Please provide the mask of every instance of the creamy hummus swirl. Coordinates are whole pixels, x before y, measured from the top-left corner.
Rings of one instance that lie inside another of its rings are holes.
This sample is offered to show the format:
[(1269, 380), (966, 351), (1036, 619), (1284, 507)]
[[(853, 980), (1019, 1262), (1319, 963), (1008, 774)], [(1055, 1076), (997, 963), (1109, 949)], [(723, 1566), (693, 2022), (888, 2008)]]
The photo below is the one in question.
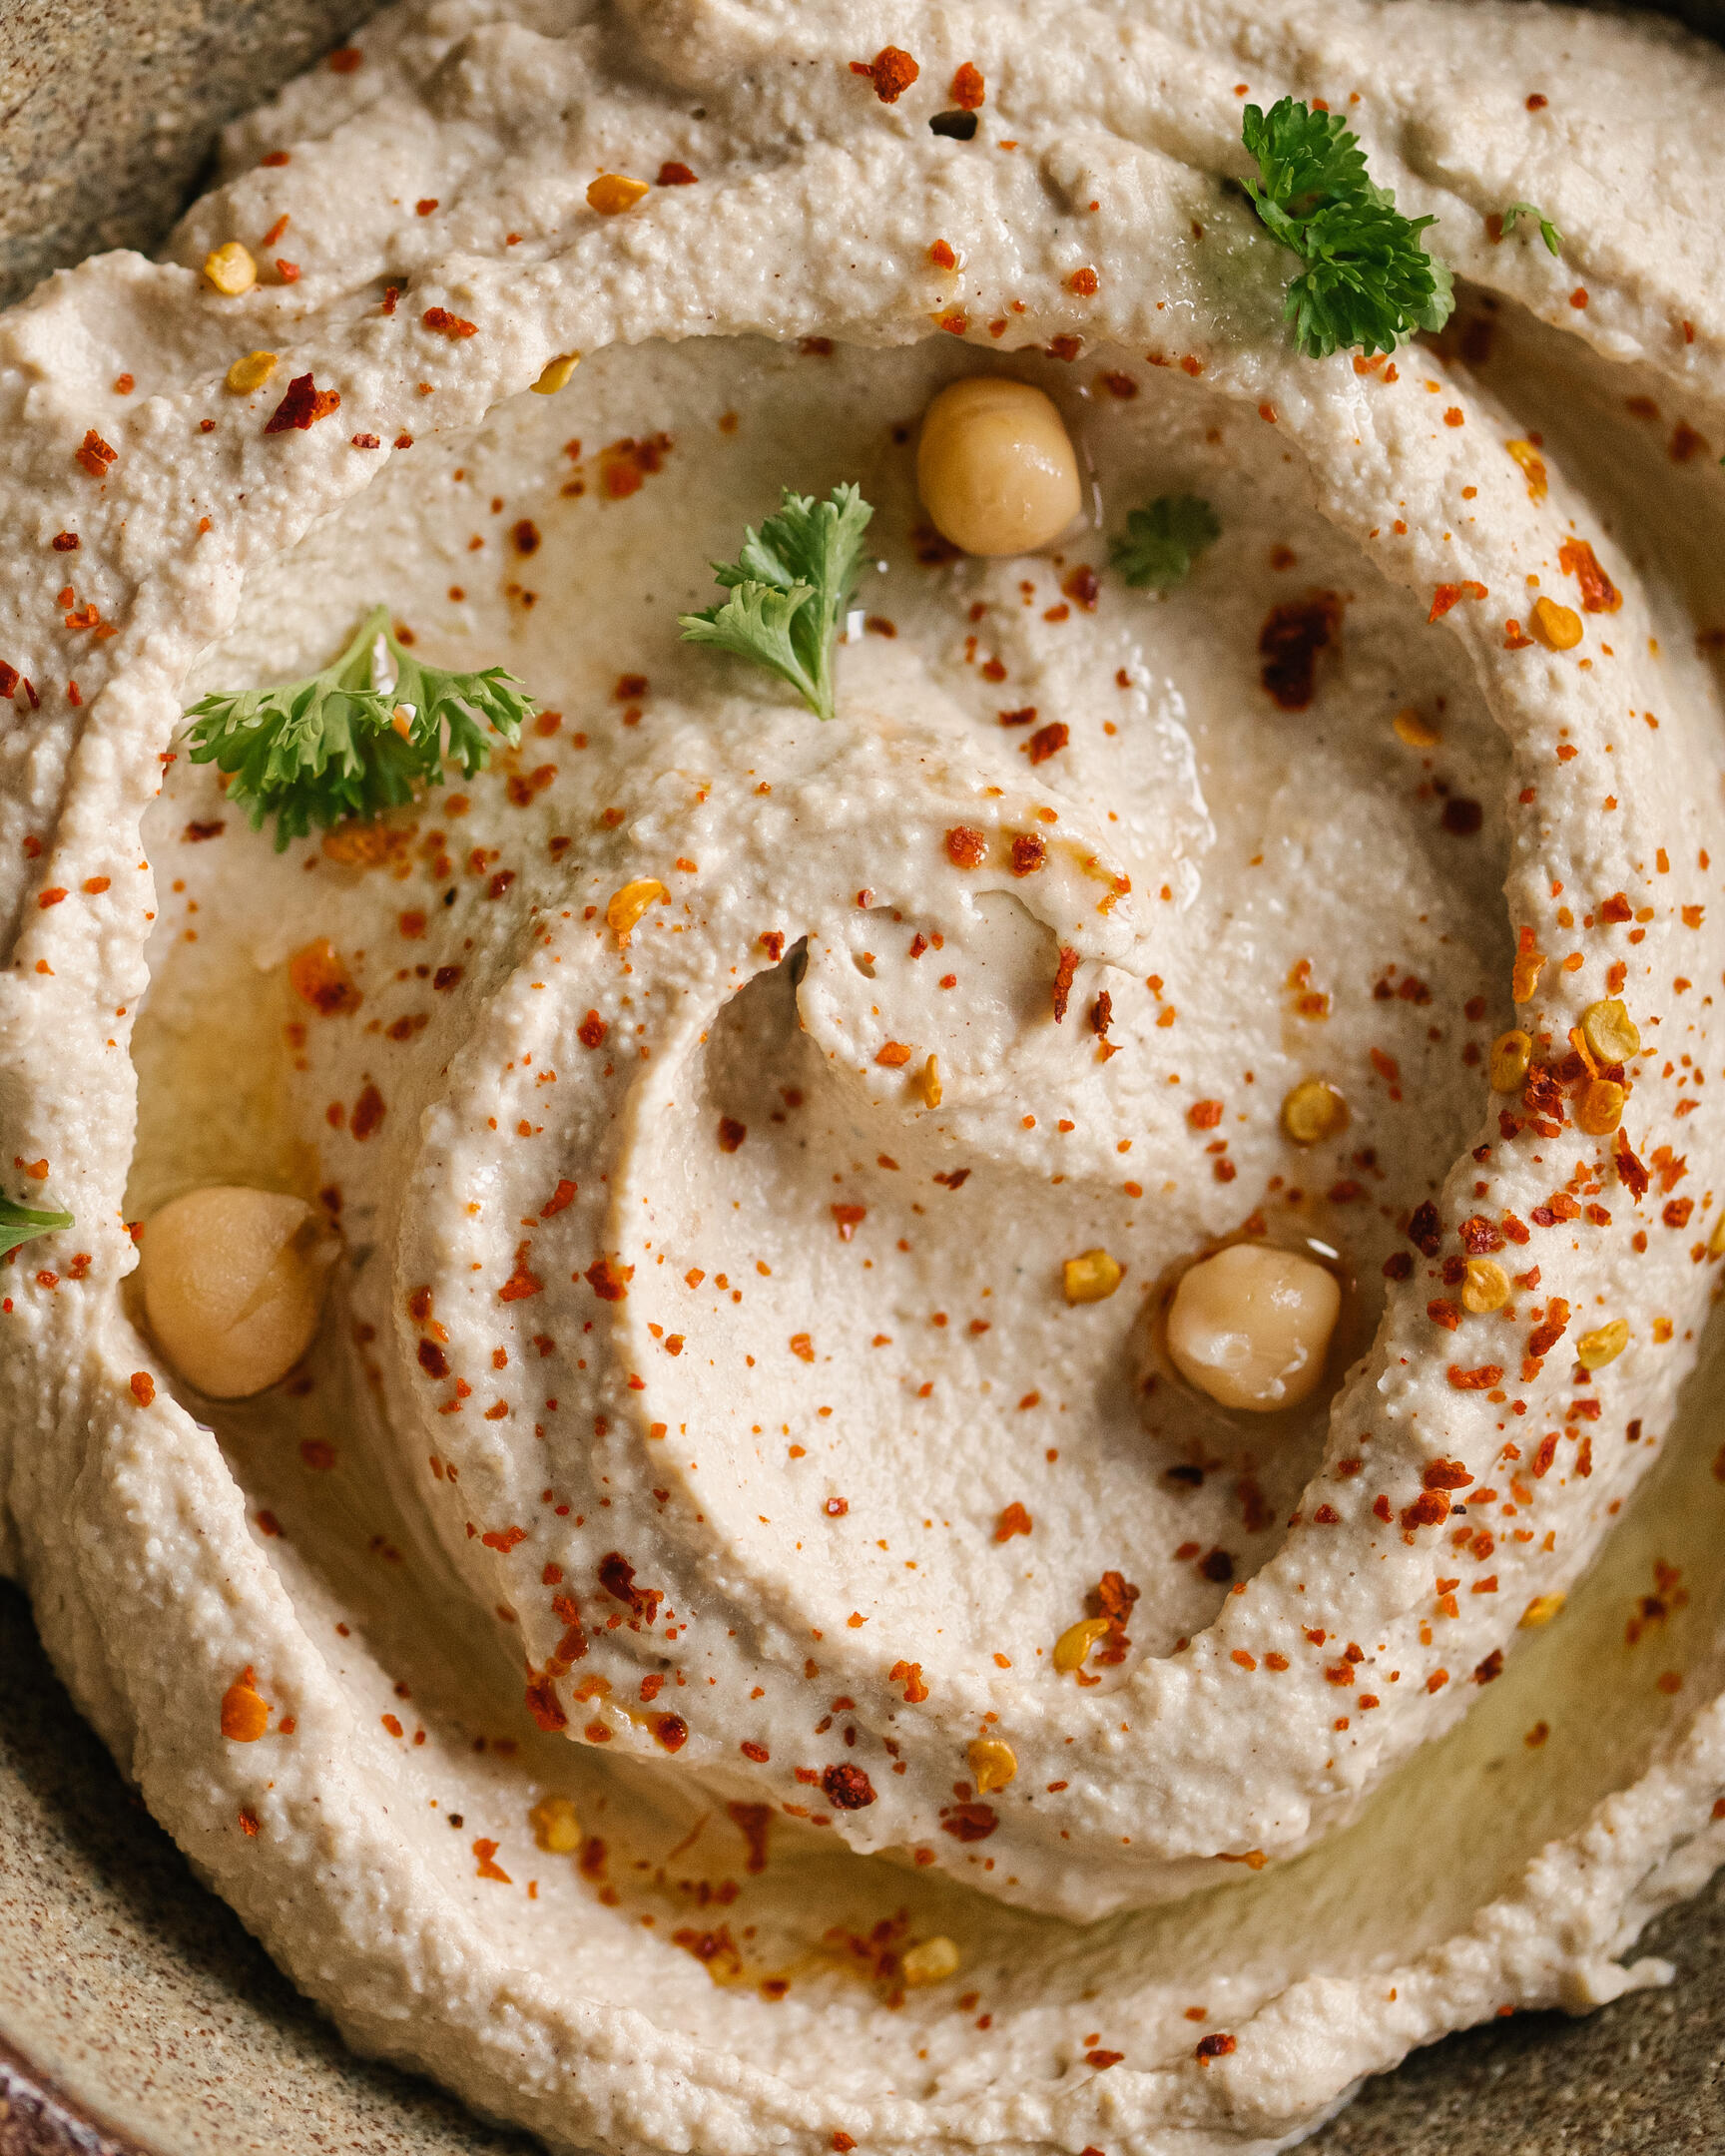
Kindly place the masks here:
[[(1279, 2147), (1411, 2045), (1506, 2006), (1590, 2002), (1661, 1971), (1617, 1964), (1648, 1912), (1712, 1869), (1721, 1781), (1711, 1446), (1672, 1435), (1716, 1270), (1723, 734), (1715, 681), (1719, 269), (1692, 180), (1656, 186), (1658, 232), (1629, 249), (1619, 182), (1676, 98), (1718, 117), (1719, 61), (1672, 35), (1516, 7), (1470, 9), (1465, 78), (1448, 7), (1206, 10), (1201, 24), (1027, 6), (850, 20), (690, 3), (605, 10), (402, 9), (233, 137), (230, 176), (154, 264), (114, 255), (57, 279), (0, 325), (7, 670), (18, 674), (0, 794), (11, 959), (0, 993), (10, 1184), (71, 1208), (77, 1228), (19, 1253), (0, 1330), (9, 1391), (0, 1540), (79, 1699), (194, 1860), (347, 2032), (567, 2146)], [(437, 665), (510, 665), (547, 708), (517, 749), (382, 823), (272, 851), (175, 741), (193, 699), (321, 666), (379, 602)], [(1452, 330), (1384, 362), (1295, 358), (1279, 317), (1286, 266), (1237, 193), (1241, 105), (1326, 97), (1465, 282)], [(150, 1346), (127, 1224), (208, 1183), (293, 1192), (341, 1239), (331, 1312), (301, 1370), (256, 1402), (205, 1400)], [(852, 480), (877, 508), (830, 725), (675, 627), (779, 490)], [(1083, 523), (1040, 555), (954, 559), (915, 500), (915, 425), (940, 385), (976, 370), (1037, 382), (1060, 406), (1086, 472)], [(1324, 1384), (1282, 1414), (1226, 1410), (1180, 1377), (1165, 1333), (1183, 1273), (1235, 1242), (1319, 1255), (1343, 1293)], [(1179, 491), (1210, 501), (1223, 534), (1178, 591), (1131, 591), (1106, 555), (1128, 508)], [(294, 274), (226, 301), (196, 275), (210, 248), (275, 232)], [(929, 129), (963, 64), (987, 85), (972, 139)], [(1299, 1145), (1284, 1102), (1321, 1081), (1347, 1111)], [(1533, 197), (1563, 231), (1561, 259), (1491, 221)], [(341, 401), (305, 428), (265, 425), (302, 375)], [(587, 204), (601, 172), (663, 180), (616, 216)], [(894, 100), (864, 63), (889, 40), (921, 70)], [(224, 386), (233, 359), (268, 346), (280, 363), (258, 388)], [(1493, 1043), (1517, 1028), (1531, 1063), (1493, 1089)], [(1601, 1051), (1598, 1006), (1622, 1004), (1638, 1046)], [(1066, 1266), (1102, 1254), (1105, 1296), (1067, 1295)], [(1469, 1259), (1505, 1276), (1495, 1308), (1462, 1293)]]

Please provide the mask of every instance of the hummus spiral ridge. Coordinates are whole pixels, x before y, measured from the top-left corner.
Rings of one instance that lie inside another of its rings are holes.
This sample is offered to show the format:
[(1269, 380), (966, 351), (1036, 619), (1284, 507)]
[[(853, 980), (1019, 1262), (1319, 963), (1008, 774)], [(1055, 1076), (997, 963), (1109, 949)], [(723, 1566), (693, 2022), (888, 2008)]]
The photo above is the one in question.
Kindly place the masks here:
[[(1282, 348), (1278, 268), (1217, 176), (1238, 166), (1235, 86), (1342, 97), (1386, 68), (1377, 10), (1255, 10), (1188, 29), (1029, 8), (943, 16), (918, 47), (931, 85), (971, 58), (992, 84), (985, 157), (961, 168), (914, 98), (887, 107), (812, 17), (694, 6), (620, 14), (645, 71), (609, 75), (589, 16), (389, 15), (353, 78), (319, 78), (241, 130), (234, 155), (286, 148), (197, 207), (161, 266), (117, 256), (60, 280), (3, 330), (9, 659), (49, 696), (7, 733), (0, 838), (14, 943), (0, 1007), (8, 1133), (81, 1230), (20, 1260), (5, 1316), (4, 1550), (80, 1700), (199, 1865), (360, 2044), (423, 2064), (563, 2145), (1135, 2145), (1185, 2152), (1285, 2141), (1407, 2046), (1507, 2004), (1587, 2003), (1660, 1971), (1618, 1965), (1645, 1914), (1704, 1876), (1718, 1845), (1706, 1465), (1686, 1442), (1640, 1500), (1710, 1296), (1720, 741), (1716, 688), (1693, 634), (1715, 617), (1708, 473), (1666, 456), (1665, 419), (1720, 434), (1713, 236), (1675, 207), (1671, 248), (1630, 257), (1520, 89), (1548, 64), (1542, 14), (1471, 12), (1504, 94), (1481, 142), (1440, 8), (1397, 9), (1397, 93), (1362, 98), (1369, 157), (1472, 285), (1473, 346), (1315, 369)], [(319, 664), (376, 595), (450, 659), (501, 653), (563, 708), (563, 734), (365, 853), (267, 855), (170, 751), (179, 709), (201, 685)], [(1187, 592), (1154, 604), (1110, 584), (1094, 528), (1056, 565), (923, 560), (900, 429), (954, 372), (1005, 362), (1062, 398), (1109, 525), (1135, 491), (1202, 490), (1225, 536)], [(188, 1182), (232, 1178), (337, 1198), (349, 1264), (308, 1387), (253, 1412), (179, 1401), (126, 1303), (133, 1219)], [(826, 732), (676, 644), (668, 624), (784, 476), (866, 479), (887, 561)], [(1309, 1412), (1246, 1431), (1170, 1381), (1156, 1330), (1177, 1267), (1239, 1236), (1338, 1252), (1357, 1358)], [(1577, 137), (1656, 172), (1670, 85), (1717, 111), (1718, 61), (1661, 34), (1573, 23), (1565, 79)], [(204, 252), (288, 210), (304, 274), (246, 301), (245, 333), (341, 393), (340, 421), (266, 437), (276, 394), (226, 401), (240, 317), (192, 295)], [(1641, 1033), (1618, 1134), (1578, 1128), (1586, 1013), (1620, 999)], [(1298, 714), (1267, 693), (1265, 625), (1303, 604), (1340, 626)], [(629, 222), (580, 207), (621, 141), (700, 171)], [(1292, 1162), (1276, 1111), (1292, 1084), (1323, 1077), (1352, 1110), (1317, 1175)], [(344, 1016), (296, 1010), (284, 967), (314, 936), (334, 938), (364, 1000)], [(1532, 186), (1567, 235), (1568, 264), (1489, 239), (1486, 214)], [(1109, 1576), (1121, 1659), (1055, 1673), (1051, 1647)], [(1060, 1266), (1101, 1247), (1126, 1269), (1114, 1296), (1069, 1306)], [(930, 1934), (958, 1942), (950, 1984), (904, 1992), (904, 1951)], [(1525, 1277), (1493, 1312), (1460, 1303), (1468, 1257)], [(1532, 1082), (1489, 1092), (1492, 1041), (1527, 1031)], [(539, 1806), (572, 1790), (587, 1834), (560, 1853)], [(587, 353), (563, 399), (515, 397), (573, 349)], [(1580, 1381), (1570, 1350), (1621, 1323), (1628, 1343)], [(1572, 613), (1582, 642), (1533, 636), (1536, 599)], [(102, 482), (76, 456), (97, 421), (117, 458)], [(1069, 734), (1033, 764), (1016, 713)], [(1043, 833), (1044, 865), (1014, 875), (1009, 838)], [(600, 500), (611, 449), (644, 483)], [(969, 281), (933, 279), (936, 235)]]

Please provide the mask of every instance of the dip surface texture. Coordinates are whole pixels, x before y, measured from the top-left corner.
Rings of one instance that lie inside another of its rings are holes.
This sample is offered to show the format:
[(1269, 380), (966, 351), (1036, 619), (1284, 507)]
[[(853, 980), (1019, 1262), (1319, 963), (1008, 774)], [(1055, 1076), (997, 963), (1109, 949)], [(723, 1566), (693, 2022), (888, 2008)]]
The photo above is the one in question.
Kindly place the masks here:
[[(1219, 2153), (1284, 2148), (1409, 2048), (1495, 2012), (1597, 2003), (1668, 1972), (1627, 1956), (1642, 1925), (1725, 1855), (1720, 1479), (1694, 1369), (1725, 1242), (1725, 734), (1719, 700), (1725, 262), (1708, 208), (1725, 137), (1725, 61), (1672, 31), (1520, 5), (832, 9), (684, 0), (402, 6), (229, 138), (226, 176), (155, 263), (116, 253), (56, 277), (0, 322), (0, 1085), (11, 1197), (76, 1219), (11, 1257), (0, 1288), (0, 1544), (79, 1703), (200, 1870), (358, 2047), (418, 2067), (560, 2148)], [(511, 669), (539, 702), (518, 743), (383, 818), (273, 847), (180, 735), (187, 705), (324, 668), (375, 606), (426, 666)], [(1389, 357), (1297, 357), (1281, 312), (1292, 268), (1239, 191), (1243, 107), (1324, 99), (1459, 280), (1449, 327)], [(321, 1329), (288, 1379), (247, 1399), (197, 1392), (151, 1338), (136, 1247), (160, 1208), (208, 1187), (265, 1192), (308, 1271), (269, 1276), (298, 1325), (331, 1270)], [(849, 481), (874, 506), (829, 724), (744, 662), (679, 639), (748, 522)], [(961, 555), (917, 501), (918, 425), (943, 387), (982, 373), (1044, 391), (1077, 450), (1080, 514), (1035, 553)], [(1130, 510), (1197, 496), (1221, 531), (1174, 588), (1133, 588), (1109, 556)], [(1246, 1283), (1329, 1343), (1260, 1383), (1232, 1318)], [(200, 267), (235, 242), (263, 275), (226, 294)]]

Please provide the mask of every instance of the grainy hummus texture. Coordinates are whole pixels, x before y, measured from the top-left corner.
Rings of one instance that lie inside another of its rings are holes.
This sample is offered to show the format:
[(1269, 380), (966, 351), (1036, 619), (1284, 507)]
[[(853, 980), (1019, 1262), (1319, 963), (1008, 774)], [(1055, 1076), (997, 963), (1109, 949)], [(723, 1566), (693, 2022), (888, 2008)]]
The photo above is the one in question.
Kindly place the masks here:
[[(99, 257), (0, 319), (0, 1113), (7, 1194), (76, 1216), (0, 1274), (0, 1545), (77, 1700), (193, 1863), (350, 2039), (569, 2149), (1181, 2156), (1285, 2148), (1409, 2048), (1495, 2013), (1593, 2004), (1668, 1975), (1634, 1938), (1725, 1856), (1725, 1503), (1696, 1367), (1724, 1241), (1725, 496), (1725, 62), (1674, 29), (1528, 5), (1334, 0), (811, 6), (776, 0), (415, 0), (230, 134), (224, 176), (155, 261)], [(324, 667), (376, 605), (438, 666), (511, 668), (542, 707), (517, 746), (377, 822), (273, 847), (185, 751), (187, 705)], [(1244, 107), (1326, 100), (1458, 279), (1450, 325), (1386, 357), (1300, 357), (1281, 312), (1292, 270), (1240, 191)], [(188, 1388), (144, 1323), (133, 1224), (210, 1183), (299, 1196), (339, 1251), (319, 1336), (285, 1384), (226, 1405)], [(679, 638), (747, 522), (845, 481), (876, 510), (826, 725), (758, 669)], [(943, 383), (994, 370), (1045, 389), (1078, 445), (1084, 512), (1037, 554), (960, 557), (917, 503), (916, 428)], [(1165, 1329), (1182, 1272), (1233, 1242), (1318, 1256), (1342, 1290), (1325, 1381), (1281, 1414), (1228, 1410), (1180, 1378)], [(1222, 532), (1177, 590), (1133, 590), (1108, 562), (1128, 510), (1171, 492), (1207, 500)], [(233, 240), (264, 270), (238, 297), (200, 272)], [(1328, 1117), (1296, 1144), (1283, 1103), (1318, 1080)], [(1620, 1003), (1638, 1046), (1600, 1052), (1599, 1005)], [(1493, 1090), (1494, 1043), (1518, 1029), (1531, 1059)]]

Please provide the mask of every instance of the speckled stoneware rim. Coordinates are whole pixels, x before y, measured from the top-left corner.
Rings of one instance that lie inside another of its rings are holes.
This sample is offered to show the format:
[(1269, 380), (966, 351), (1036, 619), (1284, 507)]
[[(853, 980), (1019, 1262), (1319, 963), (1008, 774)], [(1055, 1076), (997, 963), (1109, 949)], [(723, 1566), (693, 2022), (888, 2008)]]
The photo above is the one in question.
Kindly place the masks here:
[[(150, 246), (195, 189), (221, 124), (272, 93), (375, 10), (373, 0), (18, 0), (0, 3), (0, 306), (20, 297), (43, 272), (104, 246)], [(1635, 1994), (1581, 2021), (1537, 2013), (1454, 2035), (1372, 2082), (1309, 2146), (1316, 2156), (1668, 2156), (1725, 2149), (1725, 1876), (1648, 1928), (1640, 1950), (1669, 1956), (1678, 1972), (1670, 1991)], [(0, 1797), (6, 1789), (15, 1714), (36, 1760), (51, 1755), (59, 1772), (30, 1793), (50, 1812), (91, 1807), (108, 1821), (108, 1841), (92, 1872), (118, 1867), (199, 1918), (161, 1951), (183, 1976), (188, 2003), (198, 1982), (232, 1996), (241, 2035), (248, 2015), (269, 2024), (304, 2080), (307, 2102), (213, 2141), (200, 2131), (197, 2148), (303, 2156), (344, 2149), (370, 2156), (512, 2156), (530, 2143), (469, 2118), (438, 2091), (344, 2056), (311, 2011), (286, 1993), (276, 2001), (253, 1980), (262, 1956), (227, 1911), (209, 1900), (158, 1828), (137, 1809), (48, 1669), (17, 1593), (0, 1584)], [(0, 2156), (191, 2156), (189, 2141), (146, 2105), (128, 2126), (65, 2084), (81, 2075), (44, 2071), (15, 2041), (0, 2003)], [(7, 1813), (0, 1802), (0, 1965), (35, 1922)], [(153, 2039), (173, 2061), (175, 2029), (145, 2034), (152, 2008), (123, 1980), (102, 2034), (88, 2029), (91, 2082), (106, 2038), (119, 2032), (138, 2060)], [(1725, 41), (1725, 0), (1667, 0), (1662, 11)], [(86, 1964), (63, 1988), (101, 1990), (102, 1977)], [(93, 1898), (116, 1894), (111, 1877), (92, 1885)], [(221, 2133), (212, 2092), (207, 2126)], [(98, 120), (102, 157), (88, 155)]]

